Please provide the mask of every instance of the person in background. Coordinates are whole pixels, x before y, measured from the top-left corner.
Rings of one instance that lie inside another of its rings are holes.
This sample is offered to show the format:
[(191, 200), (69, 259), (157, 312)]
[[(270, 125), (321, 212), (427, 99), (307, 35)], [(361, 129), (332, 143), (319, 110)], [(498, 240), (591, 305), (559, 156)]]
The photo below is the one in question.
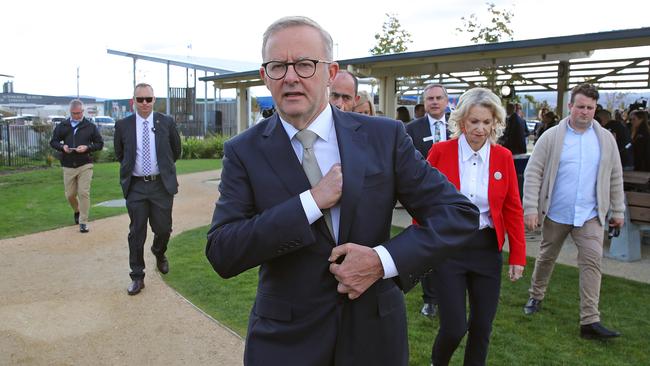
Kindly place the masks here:
[(373, 101), (371, 95), (367, 91), (361, 90), (363, 91), (358, 92), (359, 99), (358, 100), (357, 105), (354, 106), (353, 111), (359, 113), (365, 114), (371, 116), (375, 116), (375, 111)]
[(616, 140), (618, 150), (620, 157), (623, 170), (634, 170), (633, 155), (630, 132), (620, 121), (613, 119), (611, 113), (607, 110), (601, 107), (599, 110), (597, 106), (597, 111), (594, 118), (606, 129), (612, 133)]
[[(507, 234), (509, 250), (509, 279), (514, 282), (523, 276), (526, 256), (522, 206), (519, 197), (518, 181), (511, 152), (496, 143), (497, 131), (505, 127), (505, 113), (498, 96), (486, 88), (475, 88), (467, 91), (461, 96), (457, 107), (450, 117), (449, 124), (453, 139), (433, 145), (427, 159), (432, 166), (438, 169), (469, 199), (479, 208), (480, 214), (479, 230), (473, 239), (478, 247), (466, 251), (460, 256), (449, 259), (440, 266), (434, 277), (439, 304), (440, 328), (432, 349), (432, 365), (447, 365), (462, 338), (468, 333), (464, 359), (464, 365), (485, 365), (492, 325), (497, 309), (501, 284), (502, 248)], [(470, 299), (469, 322), (466, 317), (466, 298)]]
[(96, 125), (84, 116), (84, 106), (80, 99), (73, 99), (69, 105), (70, 117), (55, 127), (50, 143), (51, 147), (61, 152), (61, 165), (63, 169), (63, 175), (65, 195), (74, 213), (74, 222), (79, 225), (79, 231), (84, 234), (89, 232), (88, 224), (90, 205), (90, 190), (93, 172), (92, 152), (102, 150), (104, 144), (103, 139)]
[(537, 131), (535, 142), (541, 137), (543, 133), (552, 127), (556, 126), (558, 122), (558, 118), (553, 111), (549, 111), (544, 114), (539, 127)]
[(511, 151), (513, 155), (524, 154), (527, 152), (526, 143), (526, 131), (524, 128), (525, 122), (516, 112), (515, 104), (509, 102), (506, 106), (507, 119), (506, 120), (506, 127), (502, 135), (499, 140), (499, 143)]
[(396, 109), (397, 115), (396, 119), (403, 122), (405, 124), (409, 123), (411, 120), (410, 114), (406, 106), (401, 106)]
[(345, 70), (339, 70), (330, 87), (330, 93), (329, 100), (331, 104), (344, 111), (352, 111), (355, 105), (359, 104), (359, 96), (357, 95), (358, 87), (358, 79), (351, 73)]
[(603, 251), (604, 227), (617, 228), (623, 227), (625, 211), (622, 168), (614, 136), (593, 119), (599, 94), (595, 86), (588, 84), (580, 84), (572, 89), (569, 105), (570, 115), (542, 135), (535, 146), (525, 171), (523, 204), (525, 225), (531, 230), (536, 230), (542, 223), (542, 239), (531, 280), (528, 300), (524, 306), (524, 314), (531, 315), (539, 312), (558, 256), (566, 238), (570, 234), (578, 250), (577, 260), (579, 272), (580, 314), (580, 337), (588, 339), (605, 339), (620, 336), (620, 333), (606, 328), (600, 323), (599, 303), (601, 282), (601, 262)]
[[(447, 120), (450, 118), (446, 111), (448, 104), (448, 94), (446, 88), (440, 84), (429, 84), (424, 88), (422, 98), (424, 101), (425, 115), (408, 123), (406, 127), (406, 131), (413, 140), (413, 144), (423, 157), (426, 158), (433, 144), (447, 140), (450, 135), (447, 125)], [(434, 282), (435, 270), (423, 277), (421, 281), (423, 303), (420, 313), (425, 316), (432, 318), (436, 315), (437, 296)]]
[(414, 119), (416, 119), (424, 117), (426, 112), (424, 104), (420, 103), (419, 103), (415, 105), (414, 110)]
[(650, 171), (650, 133), (648, 123), (648, 112), (641, 110), (635, 110), (630, 113), (631, 134), (633, 155), (634, 167), (634, 171)]
[(165, 254), (172, 229), (172, 212), (174, 196), (178, 191), (175, 162), (181, 155), (181, 140), (175, 123), (172, 117), (153, 111), (155, 98), (152, 86), (141, 82), (134, 88), (133, 103), (137, 112), (115, 123), (114, 145), (115, 155), (120, 164), (120, 181), (130, 220), (128, 237), (130, 273), (132, 281), (127, 290), (128, 295), (136, 295), (145, 287), (144, 282), (145, 273), (144, 246), (146, 239), (148, 222), (154, 234), (151, 250), (156, 258), (156, 264), (160, 273), (165, 274), (169, 272), (169, 265)]

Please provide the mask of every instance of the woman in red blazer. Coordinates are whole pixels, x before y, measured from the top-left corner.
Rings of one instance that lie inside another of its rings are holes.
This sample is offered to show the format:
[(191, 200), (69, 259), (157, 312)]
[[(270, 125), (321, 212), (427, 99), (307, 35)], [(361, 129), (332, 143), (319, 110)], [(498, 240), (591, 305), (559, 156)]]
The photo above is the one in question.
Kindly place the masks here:
[[(465, 251), (462, 256), (447, 260), (439, 268), (435, 277), (439, 300), (440, 327), (432, 351), (432, 365), (447, 365), (463, 336), (468, 333), (463, 365), (485, 365), (492, 323), (495, 316), (499, 298), (502, 261), (501, 251), (507, 232), (510, 253), (509, 279), (516, 282), (522, 275), (525, 263), (525, 244), (522, 206), (520, 200), (514, 162), (510, 151), (496, 144), (497, 132), (505, 126), (505, 112), (498, 97), (488, 89), (476, 88), (467, 91), (460, 97), (456, 110), (450, 115), (449, 126), (454, 139), (432, 145), (427, 160), (442, 173), (479, 208), (480, 214), (479, 230), (473, 240), (480, 244), (474, 249)], [(469, 297), (470, 310), (469, 323), (466, 318), (466, 296)]]

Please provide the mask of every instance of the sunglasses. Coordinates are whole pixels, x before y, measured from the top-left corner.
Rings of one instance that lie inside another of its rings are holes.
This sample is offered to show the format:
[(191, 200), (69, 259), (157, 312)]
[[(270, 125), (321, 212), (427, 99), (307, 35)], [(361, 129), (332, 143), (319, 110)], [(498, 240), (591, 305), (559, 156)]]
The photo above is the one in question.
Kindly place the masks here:
[(153, 99), (153, 97), (137, 97), (135, 98), (138, 103), (144, 103), (146, 101), (148, 103), (152, 103)]

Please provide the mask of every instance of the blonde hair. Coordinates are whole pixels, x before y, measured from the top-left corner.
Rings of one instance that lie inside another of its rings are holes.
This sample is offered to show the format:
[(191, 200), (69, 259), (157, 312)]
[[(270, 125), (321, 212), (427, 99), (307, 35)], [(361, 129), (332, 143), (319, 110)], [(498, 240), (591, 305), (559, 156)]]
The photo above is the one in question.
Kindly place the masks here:
[(367, 103), (369, 105), (370, 113), (371, 117), (375, 115), (375, 109), (374, 104), (372, 98), (368, 92), (364, 90), (358, 92), (359, 100), (359, 102), (354, 106), (353, 111), (358, 107), (364, 105), (362, 104)]
[(460, 96), (455, 110), (451, 113), (448, 124), (452, 137), (459, 137), (462, 133), (462, 124), (467, 117), (472, 107), (477, 106), (482, 106), (490, 110), (492, 114), (494, 122), (494, 126), (488, 138), (491, 144), (496, 144), (498, 136), (500, 136), (506, 124), (505, 120), (506, 114), (499, 97), (487, 88), (474, 88), (467, 91)]

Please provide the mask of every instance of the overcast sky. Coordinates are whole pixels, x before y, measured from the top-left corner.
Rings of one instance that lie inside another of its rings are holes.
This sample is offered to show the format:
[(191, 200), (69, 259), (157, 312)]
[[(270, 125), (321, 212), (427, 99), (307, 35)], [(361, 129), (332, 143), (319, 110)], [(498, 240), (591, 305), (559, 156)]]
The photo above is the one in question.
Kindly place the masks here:
[[(266, 27), (277, 18), (288, 15), (306, 15), (317, 21), (332, 34), (335, 44), (335, 58), (344, 59), (368, 56), (375, 43), (374, 34), (380, 32), (386, 13), (395, 13), (405, 29), (411, 33), (413, 42), (408, 51), (415, 51), (468, 45), (470, 36), (455, 31), (462, 24), (460, 18), (475, 13), (481, 19), (487, 13), (485, 0), (436, 1), (428, 0), (400, 1), (392, 0), (323, 2), (285, 1), (200, 1), (196, 0), (168, 1), (115, 0), (98, 2), (65, 0), (49, 1), (17, 0), (2, 3), (0, 73), (14, 76), (14, 92), (51, 95), (75, 95), (77, 90), (77, 66), (80, 73), (80, 94), (104, 98), (129, 98), (132, 92), (132, 62), (130, 58), (106, 54), (107, 49), (199, 56), (261, 63), (261, 36)], [(650, 14), (647, 4), (640, 0), (596, 1), (554, 0), (536, 1), (495, 1), (496, 7), (509, 9), (515, 14), (511, 27), (517, 40), (645, 27), (650, 26)], [(158, 96), (164, 95), (166, 69), (164, 65), (138, 61), (137, 80), (152, 83)], [(172, 67), (172, 87), (185, 87), (185, 69)], [(203, 82), (198, 82), (199, 96), (202, 96)], [(641, 55), (650, 56), (646, 47)]]

